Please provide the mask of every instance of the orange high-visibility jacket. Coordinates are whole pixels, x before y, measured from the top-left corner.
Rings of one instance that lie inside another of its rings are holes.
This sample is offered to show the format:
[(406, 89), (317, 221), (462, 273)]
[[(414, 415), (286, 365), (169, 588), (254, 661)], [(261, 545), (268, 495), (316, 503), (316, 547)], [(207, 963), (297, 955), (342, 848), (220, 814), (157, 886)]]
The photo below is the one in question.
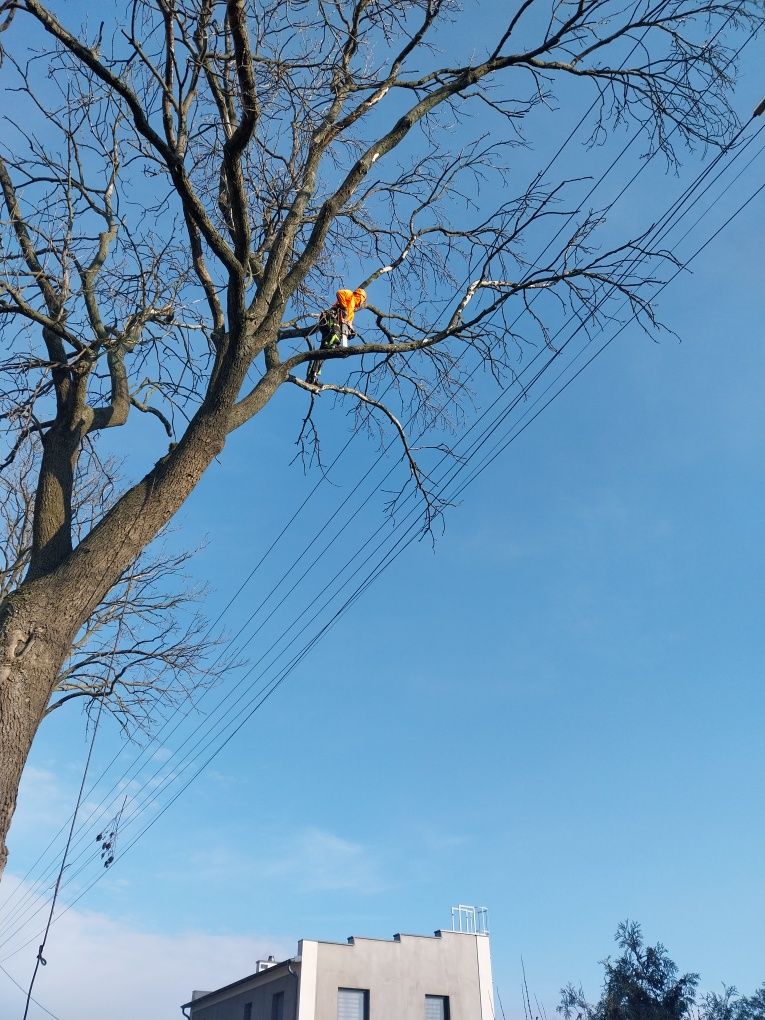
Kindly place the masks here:
[(336, 294), (336, 306), (341, 309), (343, 320), (351, 326), (354, 316), (356, 310), (364, 305), (366, 301), (366, 295), (364, 291), (360, 289), (353, 291), (346, 289), (339, 289)]

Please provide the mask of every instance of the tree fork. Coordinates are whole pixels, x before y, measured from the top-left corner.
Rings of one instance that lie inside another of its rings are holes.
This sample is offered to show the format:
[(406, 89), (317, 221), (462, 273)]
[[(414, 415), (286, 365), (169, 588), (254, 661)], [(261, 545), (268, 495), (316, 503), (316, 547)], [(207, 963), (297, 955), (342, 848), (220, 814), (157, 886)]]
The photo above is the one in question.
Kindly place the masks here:
[(33, 522), (33, 543), (27, 579), (32, 580), (47, 574), (62, 562), (72, 551), (72, 504), (75, 473), (81, 450), (81, 435), (70, 430), (53, 427), (42, 437), (43, 453), (36, 494)]

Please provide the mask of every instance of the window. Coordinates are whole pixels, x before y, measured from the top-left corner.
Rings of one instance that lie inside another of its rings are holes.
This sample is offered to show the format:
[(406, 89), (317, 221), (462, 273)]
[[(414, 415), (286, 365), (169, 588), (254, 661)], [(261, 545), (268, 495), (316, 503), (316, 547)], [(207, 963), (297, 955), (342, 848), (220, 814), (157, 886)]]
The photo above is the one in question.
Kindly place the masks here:
[(284, 1016), (284, 992), (280, 991), (272, 995), (271, 1006), (271, 1020), (283, 1020)]
[(369, 1020), (369, 991), (361, 989), (338, 988), (337, 1020)]
[(244, 1003), (243, 1010), (243, 1020), (252, 1020), (252, 1002)]
[(425, 1020), (450, 1020), (449, 1001), (448, 996), (443, 996), (425, 995)]

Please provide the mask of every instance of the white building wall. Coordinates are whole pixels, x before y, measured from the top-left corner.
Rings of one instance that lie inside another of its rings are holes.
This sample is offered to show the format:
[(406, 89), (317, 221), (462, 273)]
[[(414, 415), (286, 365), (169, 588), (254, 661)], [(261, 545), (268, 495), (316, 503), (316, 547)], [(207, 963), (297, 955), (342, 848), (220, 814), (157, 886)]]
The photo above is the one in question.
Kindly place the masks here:
[(494, 1001), (494, 990), (489, 940), (488, 936), (475, 936), (479, 973), (479, 981), (481, 993), (481, 1020), (495, 1020)]
[[(392, 941), (356, 938), (347, 943), (311, 942), (304, 940), (301, 944), (301, 984), (299, 1020), (337, 1020), (337, 992), (340, 987), (369, 989), (370, 1007), (369, 1020), (424, 1020), (425, 995), (449, 996), (450, 1020), (494, 1020), (493, 995), (489, 941), (487, 936), (445, 931), (433, 937), (400, 935)], [(306, 961), (315, 959), (315, 989), (314, 1010), (310, 1011), (310, 979), (306, 971)]]
[(298, 954), (300, 958), (300, 977), (297, 1014), (298, 1020), (315, 1020), (316, 1010), (316, 1000), (318, 942), (309, 940), (301, 940), (298, 944)]

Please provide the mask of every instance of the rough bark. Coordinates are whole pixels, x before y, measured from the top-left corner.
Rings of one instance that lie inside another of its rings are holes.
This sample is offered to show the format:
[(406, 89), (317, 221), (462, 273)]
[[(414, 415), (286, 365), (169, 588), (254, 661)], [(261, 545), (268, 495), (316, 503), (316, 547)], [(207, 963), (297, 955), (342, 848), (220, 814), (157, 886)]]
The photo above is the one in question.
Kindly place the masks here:
[(0, 614), (0, 778), (0, 878), (8, 856), (5, 836), (11, 823), (16, 804), (18, 787), (28, 754), (52, 691), (52, 681), (65, 659), (67, 646), (73, 638), (71, 627), (67, 629), (50, 587), (44, 583), (29, 582), (6, 600)]
[(61, 563), (72, 550), (72, 506), (75, 473), (80, 452), (81, 435), (69, 429), (51, 429), (42, 439), (43, 454), (34, 507), (32, 552), (28, 574), (30, 580), (44, 575), (51, 566)]

